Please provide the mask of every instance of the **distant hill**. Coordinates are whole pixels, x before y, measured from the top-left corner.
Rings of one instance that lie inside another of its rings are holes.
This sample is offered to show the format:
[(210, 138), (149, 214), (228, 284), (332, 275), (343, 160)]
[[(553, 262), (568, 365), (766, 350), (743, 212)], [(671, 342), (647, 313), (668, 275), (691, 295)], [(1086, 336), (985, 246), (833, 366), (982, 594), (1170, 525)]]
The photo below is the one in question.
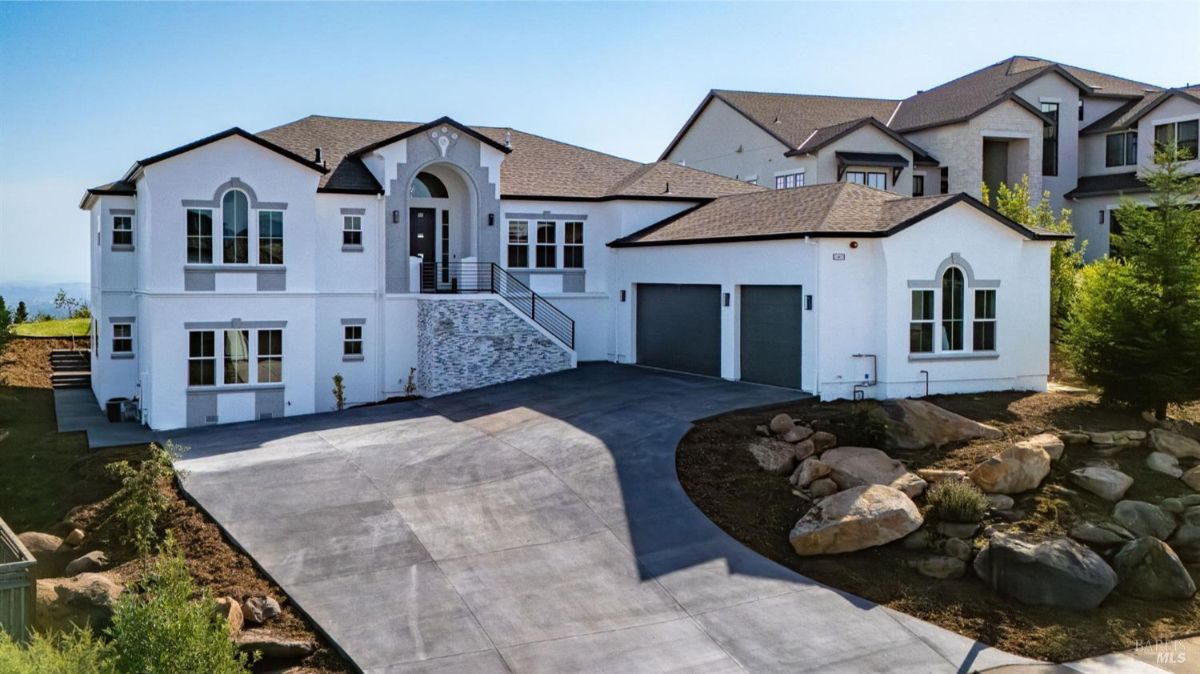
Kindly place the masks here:
[(65, 312), (55, 309), (53, 300), (61, 288), (69, 295), (90, 304), (90, 286), (86, 283), (75, 282), (53, 283), (19, 282), (0, 282), (0, 294), (11, 311), (15, 309), (19, 301), (24, 301), (31, 317), (41, 311), (57, 318), (65, 318)]

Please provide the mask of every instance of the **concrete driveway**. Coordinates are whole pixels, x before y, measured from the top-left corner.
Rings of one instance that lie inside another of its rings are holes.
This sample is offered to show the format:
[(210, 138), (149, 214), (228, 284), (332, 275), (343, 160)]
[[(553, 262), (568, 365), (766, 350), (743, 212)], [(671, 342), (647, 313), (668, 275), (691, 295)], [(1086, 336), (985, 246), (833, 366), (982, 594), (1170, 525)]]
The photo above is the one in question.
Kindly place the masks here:
[(370, 672), (614, 671), (959, 672), (1026, 661), (816, 583), (757, 555), (720, 531), (688, 499), (675, 477), (674, 448), (695, 420), (733, 409), (787, 401), (794, 392), (615, 365), (585, 365), (576, 370), (429, 400), (180, 433), (176, 440), (193, 448), (183, 463), (185, 488), (359, 667)]

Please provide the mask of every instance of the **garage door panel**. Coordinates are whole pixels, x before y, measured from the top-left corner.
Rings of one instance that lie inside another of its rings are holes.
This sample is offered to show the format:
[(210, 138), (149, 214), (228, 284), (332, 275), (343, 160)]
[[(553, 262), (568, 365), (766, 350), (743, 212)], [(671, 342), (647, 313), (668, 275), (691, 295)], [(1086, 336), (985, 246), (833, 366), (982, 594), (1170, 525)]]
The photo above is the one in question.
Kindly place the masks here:
[(638, 364), (712, 376), (720, 376), (721, 322), (720, 286), (711, 285), (638, 284), (637, 289), (636, 335)]
[(746, 381), (795, 388), (801, 388), (803, 291), (801, 286), (742, 286), (740, 297), (740, 349), (741, 379)]

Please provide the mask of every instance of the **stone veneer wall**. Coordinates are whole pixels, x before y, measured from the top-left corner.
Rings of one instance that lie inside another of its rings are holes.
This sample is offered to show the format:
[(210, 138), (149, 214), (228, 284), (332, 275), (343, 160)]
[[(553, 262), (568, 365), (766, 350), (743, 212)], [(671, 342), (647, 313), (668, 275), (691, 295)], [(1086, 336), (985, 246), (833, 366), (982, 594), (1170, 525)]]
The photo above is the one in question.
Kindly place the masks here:
[(497, 299), (418, 300), (418, 357), (417, 380), (418, 391), (425, 396), (441, 395), (568, 369), (573, 365), (570, 352), (556, 341), (547, 337)]

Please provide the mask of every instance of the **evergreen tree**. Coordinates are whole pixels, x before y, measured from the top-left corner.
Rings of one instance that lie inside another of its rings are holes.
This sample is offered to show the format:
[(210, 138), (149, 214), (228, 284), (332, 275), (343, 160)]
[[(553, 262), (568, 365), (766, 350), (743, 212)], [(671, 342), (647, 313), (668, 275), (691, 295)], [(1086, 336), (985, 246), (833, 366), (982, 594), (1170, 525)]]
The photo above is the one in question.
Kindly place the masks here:
[(13, 324), (22, 324), (28, 322), (29, 320), (28, 310), (24, 301), (19, 301), (13, 316)]
[[(1062, 209), (1056, 215), (1050, 205), (1050, 193), (1046, 190), (1038, 203), (1034, 205), (1027, 174), (1021, 182), (1011, 187), (1003, 183), (999, 185), (993, 198), (986, 184), (982, 185), (982, 201), (1006, 217), (1021, 224), (1061, 233), (1073, 233), (1070, 209)], [(1060, 328), (1065, 324), (1076, 293), (1076, 273), (1083, 263), (1083, 251), (1086, 245), (1085, 241), (1060, 240), (1055, 243), (1051, 252), (1051, 325)]]
[(1125, 200), (1116, 212), (1124, 232), (1114, 239), (1122, 254), (1120, 259), (1107, 258), (1084, 269), (1065, 333), (1064, 346), (1071, 365), (1088, 383), (1102, 387), (1104, 400), (1153, 410), (1158, 419), (1166, 418), (1167, 405), (1200, 399), (1200, 208), (1200, 178), (1183, 171), (1184, 154), (1174, 145), (1156, 151), (1155, 168), (1143, 178), (1151, 189), (1151, 207)]
[(5, 303), (3, 296), (0, 296), (0, 352), (11, 338), (10, 326), (12, 322), (10, 313)]

